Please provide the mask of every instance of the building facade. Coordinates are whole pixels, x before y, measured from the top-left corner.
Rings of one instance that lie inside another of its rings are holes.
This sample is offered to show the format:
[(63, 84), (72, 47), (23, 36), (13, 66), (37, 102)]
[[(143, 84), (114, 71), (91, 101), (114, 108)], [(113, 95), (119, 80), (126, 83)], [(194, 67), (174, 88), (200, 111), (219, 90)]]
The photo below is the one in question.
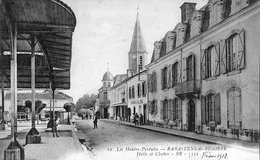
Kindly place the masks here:
[(258, 0), (251, 1), (235, 0), (210, 0), (205, 6), (196, 11), (195, 3), (184, 3), (181, 7), (181, 22), (171, 31), (167, 32), (163, 39), (154, 43), (154, 51), (151, 62), (148, 66), (149, 102), (149, 120), (151, 124), (164, 127), (217, 136), (250, 141), (259, 141), (259, 59), (259, 55), (260, 33), (259, 29), (260, 9), (260, 4)]
[(147, 78), (147, 74), (146, 70), (143, 71), (130, 77), (127, 82), (128, 90), (128, 102), (127, 104), (130, 110), (131, 120), (132, 122), (134, 117), (134, 116), (136, 113), (140, 116), (141, 113), (144, 117), (144, 124), (147, 120), (148, 118), (148, 114), (147, 95), (147, 82), (146, 84)]
[(114, 79), (114, 83), (113, 87), (111, 87), (109, 91), (110, 107), (110, 118), (116, 120), (130, 121), (129, 120), (129, 110), (127, 106), (127, 75), (125, 74), (121, 74), (123, 75), (116, 75)]
[(108, 96), (108, 92), (111, 87), (112, 87), (114, 79), (112, 74), (108, 71), (103, 75), (102, 82), (102, 87), (97, 91), (99, 92), (98, 96), (99, 106), (96, 107), (96, 115), (97, 117), (102, 119), (105, 118), (109, 118), (109, 111), (110, 102)]

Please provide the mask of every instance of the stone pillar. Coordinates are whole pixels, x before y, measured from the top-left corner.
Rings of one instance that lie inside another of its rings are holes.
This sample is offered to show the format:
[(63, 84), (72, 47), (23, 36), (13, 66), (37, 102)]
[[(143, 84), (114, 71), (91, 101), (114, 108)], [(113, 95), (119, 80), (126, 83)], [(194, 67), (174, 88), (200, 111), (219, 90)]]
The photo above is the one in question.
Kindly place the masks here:
[(31, 83), (32, 97), (32, 101), (31, 105), (32, 109), (32, 126), (31, 130), (27, 133), (26, 140), (26, 144), (40, 143), (41, 141), (41, 137), (39, 133), (35, 127), (35, 47), (36, 43), (35, 38), (36, 37), (32, 36), (30, 41), (31, 49)]
[(8, 147), (4, 152), (4, 160), (24, 160), (25, 158), (24, 153), (24, 149), (19, 143), (17, 140), (17, 24), (15, 23), (11, 23), (9, 20), (8, 26), (10, 30), (10, 36), (11, 48), (10, 46), (11, 54), (11, 142)]

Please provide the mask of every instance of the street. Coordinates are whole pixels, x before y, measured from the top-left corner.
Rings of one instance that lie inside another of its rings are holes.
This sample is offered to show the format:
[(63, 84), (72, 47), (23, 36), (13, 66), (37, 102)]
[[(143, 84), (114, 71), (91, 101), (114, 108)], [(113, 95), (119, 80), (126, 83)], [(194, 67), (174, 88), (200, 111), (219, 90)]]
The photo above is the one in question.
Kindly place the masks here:
[(239, 158), (245, 160), (258, 160), (258, 153), (253, 152), (214, 144), (208, 144), (192, 140), (165, 134), (127, 126), (118, 124), (116, 122), (98, 121), (98, 129), (93, 129), (93, 124), (92, 120), (81, 120), (76, 122), (77, 130), (78, 128), (77, 135), (79, 139), (86, 139), (88, 142), (88, 150), (91, 150), (94, 159), (130, 159), (172, 159), (176, 158), (181, 159), (206, 159), (219, 160), (224, 159), (231, 160)]

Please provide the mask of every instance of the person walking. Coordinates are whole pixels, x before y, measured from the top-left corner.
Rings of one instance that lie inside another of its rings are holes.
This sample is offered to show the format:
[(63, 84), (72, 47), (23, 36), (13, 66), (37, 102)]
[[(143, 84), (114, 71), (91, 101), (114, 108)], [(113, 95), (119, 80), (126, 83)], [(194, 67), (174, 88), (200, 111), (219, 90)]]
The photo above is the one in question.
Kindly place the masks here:
[(92, 129), (98, 128), (97, 123), (98, 119), (97, 121), (97, 117), (96, 115), (93, 122), (94, 124), (94, 128)]

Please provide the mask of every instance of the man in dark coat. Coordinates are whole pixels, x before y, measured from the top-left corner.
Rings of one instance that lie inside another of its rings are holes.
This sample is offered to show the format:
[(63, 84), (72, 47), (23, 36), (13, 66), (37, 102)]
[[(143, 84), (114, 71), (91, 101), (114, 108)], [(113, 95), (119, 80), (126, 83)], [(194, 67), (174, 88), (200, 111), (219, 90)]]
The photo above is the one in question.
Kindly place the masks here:
[(94, 129), (97, 128), (98, 128), (97, 125), (97, 117), (96, 115), (93, 122), (94, 124)]
[(144, 115), (140, 114), (140, 125), (143, 125), (143, 116)]

